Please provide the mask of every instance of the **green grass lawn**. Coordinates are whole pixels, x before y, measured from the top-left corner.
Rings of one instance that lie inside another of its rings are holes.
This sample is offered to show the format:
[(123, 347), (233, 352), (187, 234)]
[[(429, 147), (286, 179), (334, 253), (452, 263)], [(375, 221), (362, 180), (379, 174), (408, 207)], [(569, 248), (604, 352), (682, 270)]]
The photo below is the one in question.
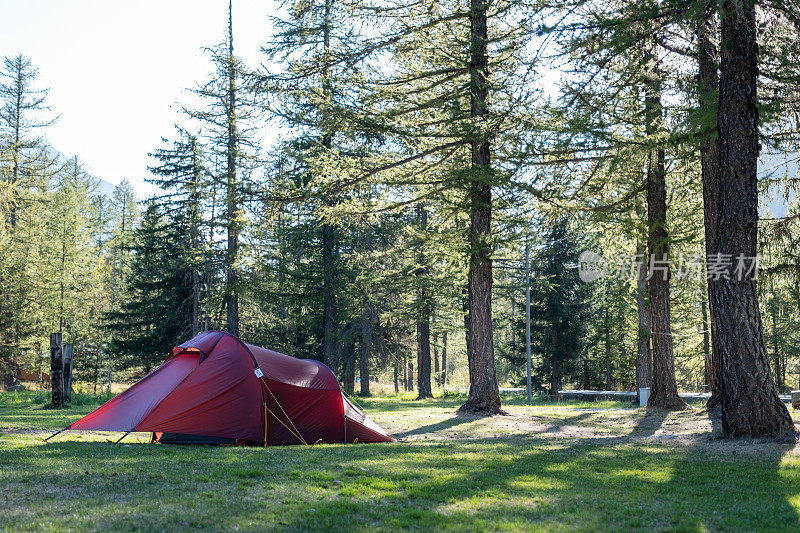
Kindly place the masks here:
[(731, 531), (756, 530), (799, 531), (800, 459), (791, 445), (764, 441), (726, 442), (710, 437), (711, 425), (703, 411), (670, 414), (634, 409), (620, 403), (577, 403), (525, 405), (520, 399), (506, 402), (509, 415), (487, 419), (455, 416), (459, 397), (419, 402), (401, 398), (379, 398), (359, 400), (371, 417), (401, 439), (399, 443), (256, 448), (236, 447), (192, 447), (146, 444), (146, 435), (131, 435), (118, 445), (107, 443), (122, 434), (63, 434), (44, 444), (42, 437), (95, 408), (91, 397), (81, 397), (81, 404), (62, 411), (44, 409), (38, 397), (0, 395), (0, 530), (185, 530), (189, 529), (236, 530), (290, 529), (297, 530), (554, 530)]

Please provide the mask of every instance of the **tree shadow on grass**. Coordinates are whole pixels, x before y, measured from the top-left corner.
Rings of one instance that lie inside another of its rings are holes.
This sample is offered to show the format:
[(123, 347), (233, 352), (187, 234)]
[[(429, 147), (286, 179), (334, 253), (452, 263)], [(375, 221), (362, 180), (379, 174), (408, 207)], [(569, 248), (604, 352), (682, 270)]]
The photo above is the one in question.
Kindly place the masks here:
[(631, 437), (644, 438), (652, 437), (661, 427), (669, 414), (669, 411), (655, 408), (647, 408), (645, 414), (637, 422), (630, 434)]
[[(11, 500), (0, 498), (0, 529), (11, 520), (24, 518), (25, 507), (44, 520), (65, 516), (64, 528), (126, 528), (136, 520), (154, 529), (205, 527), (216, 529), (267, 529), (282, 526), (297, 530), (380, 529), (512, 529), (655, 530), (800, 530), (797, 512), (791, 503), (800, 494), (800, 458), (788, 458), (789, 467), (782, 467), (783, 456), (792, 446), (765, 441), (701, 441), (688, 445), (670, 445), (613, 437), (574, 439), (516, 435), (511, 438), (417, 444), (410, 443), (339, 446), (252, 448), (200, 448), (160, 445), (111, 446), (107, 444), (69, 442), (30, 446), (22, 456), (18, 450), (0, 450), (0, 486), (11, 489)], [(653, 436), (668, 414), (648, 411), (629, 437)], [(456, 417), (436, 424), (451, 427), (474, 419)]]
[(396, 438), (400, 439), (421, 434), (432, 433), (445, 430), (464, 424), (472, 422), (480, 418), (476, 416), (472, 415), (456, 414), (456, 415), (436, 423), (418, 427), (407, 431), (397, 433), (393, 434)]

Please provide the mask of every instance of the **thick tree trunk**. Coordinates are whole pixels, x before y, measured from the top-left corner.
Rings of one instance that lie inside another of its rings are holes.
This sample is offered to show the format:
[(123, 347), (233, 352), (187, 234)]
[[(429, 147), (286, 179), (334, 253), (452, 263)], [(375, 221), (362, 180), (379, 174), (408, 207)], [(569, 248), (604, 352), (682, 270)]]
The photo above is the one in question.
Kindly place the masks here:
[[(651, 392), (647, 406), (665, 409), (684, 409), (687, 405), (678, 395), (674, 369), (674, 357), (670, 318), (670, 289), (669, 236), (667, 230), (667, 205), (665, 151), (662, 147), (650, 151), (648, 155), (647, 178), (648, 244), (650, 262), (649, 297), (653, 345), (653, 374)], [(645, 87), (645, 108), (646, 134), (652, 139), (662, 128), (661, 82), (660, 74), (654, 65), (650, 65)], [(650, 55), (650, 62), (656, 61), (656, 53)]]
[[(492, 192), (491, 187), (490, 144), (485, 132), (480, 132), (476, 139), (471, 141), (471, 162), (472, 180), (470, 188), (470, 260), (468, 277), (469, 313), (470, 320), (469, 332), (470, 386), (467, 402), (461, 406), (460, 411), (499, 413), (501, 404), (496, 374), (493, 344), (492, 313), (492, 278), (491, 242)], [(488, 114), (487, 103), (488, 92), (487, 7), (485, 0), (471, 0), (470, 21), (470, 75), (471, 115), (479, 124), (484, 125)]]
[[(754, 258), (756, 254), (758, 211), (757, 162), (759, 147), (757, 98), (758, 52), (756, 37), (756, 17), (754, 3), (746, 0), (725, 0), (722, 5), (720, 84), (718, 123), (720, 147), (720, 182), (726, 185), (719, 188), (717, 200), (717, 224), (712, 251), (732, 257)], [(710, 281), (721, 368), (722, 422), (723, 432), (727, 437), (784, 435), (794, 432), (793, 423), (786, 407), (776, 394), (763, 338), (763, 329), (754, 275), (739, 275), (729, 266), (727, 275)]]
[[(699, 105), (704, 114), (713, 107), (715, 118), (717, 110), (717, 93), (719, 86), (716, 12), (717, 8), (716, 0), (707, 1), (700, 14), (696, 29), (698, 60)], [(717, 222), (717, 201), (720, 185), (719, 150), (719, 139), (715, 131), (704, 132), (704, 139), (700, 146), (700, 153), (703, 194), (706, 255), (710, 255)], [(717, 384), (720, 371), (713, 305), (711, 303), (710, 287), (707, 283), (710, 323), (711, 348), (705, 350), (706, 364), (706, 388), (712, 394), (706, 406), (712, 409), (716, 408), (722, 399)]]
[[(638, 333), (636, 367), (636, 377), (637, 395), (640, 388), (652, 388), (653, 361), (651, 347), (651, 317), (647, 299), (648, 290), (646, 276), (646, 261), (643, 261), (637, 271), (637, 285), (636, 298), (638, 321)], [(637, 242), (637, 256), (644, 258), (646, 251), (643, 244)]]

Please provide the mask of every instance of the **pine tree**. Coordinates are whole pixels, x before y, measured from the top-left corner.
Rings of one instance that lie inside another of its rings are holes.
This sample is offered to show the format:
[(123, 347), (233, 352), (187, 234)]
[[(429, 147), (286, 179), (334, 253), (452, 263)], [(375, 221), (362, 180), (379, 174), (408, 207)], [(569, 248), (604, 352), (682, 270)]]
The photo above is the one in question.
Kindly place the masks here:
[(169, 211), (154, 202), (149, 202), (143, 214), (140, 226), (132, 232), (130, 271), (125, 280), (129, 288), (129, 296), (118, 308), (106, 313), (107, 324), (112, 336), (109, 349), (120, 356), (117, 363), (118, 368), (144, 367), (145, 373), (162, 362), (165, 354), (188, 337), (192, 330), (192, 290), (190, 261), (186, 254), (189, 233), (185, 218), (175, 217), (175, 211)]
[(201, 291), (201, 281), (204, 276), (204, 268), (208, 263), (208, 254), (207, 245), (203, 242), (206, 226), (203, 216), (204, 203), (208, 195), (209, 181), (209, 173), (206, 167), (205, 147), (200, 144), (197, 137), (178, 127), (178, 140), (174, 141), (171, 148), (160, 148), (150, 155), (160, 164), (149, 169), (159, 178), (148, 180), (160, 187), (165, 193), (153, 199), (165, 210), (174, 211), (176, 221), (188, 231), (187, 247), (183, 252), (188, 259), (191, 272), (191, 311), (192, 337), (201, 330), (201, 324), (208, 322), (202, 318), (208, 314), (202, 310), (203, 298)]

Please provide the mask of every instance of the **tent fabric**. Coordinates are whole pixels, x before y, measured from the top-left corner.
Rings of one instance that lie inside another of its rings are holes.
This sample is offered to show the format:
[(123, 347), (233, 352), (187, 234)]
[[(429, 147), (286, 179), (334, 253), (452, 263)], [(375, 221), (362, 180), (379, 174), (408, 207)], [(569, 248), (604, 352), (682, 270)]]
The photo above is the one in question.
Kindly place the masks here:
[(66, 428), (76, 430), (95, 430), (153, 432), (158, 442), (250, 442), (270, 445), (356, 442), (391, 442), (393, 438), (365, 415), (345, 397), (333, 372), (319, 361), (297, 359), (280, 353), (247, 344), (224, 331), (203, 332), (173, 349), (165, 362), (141, 380), (94, 411)]

